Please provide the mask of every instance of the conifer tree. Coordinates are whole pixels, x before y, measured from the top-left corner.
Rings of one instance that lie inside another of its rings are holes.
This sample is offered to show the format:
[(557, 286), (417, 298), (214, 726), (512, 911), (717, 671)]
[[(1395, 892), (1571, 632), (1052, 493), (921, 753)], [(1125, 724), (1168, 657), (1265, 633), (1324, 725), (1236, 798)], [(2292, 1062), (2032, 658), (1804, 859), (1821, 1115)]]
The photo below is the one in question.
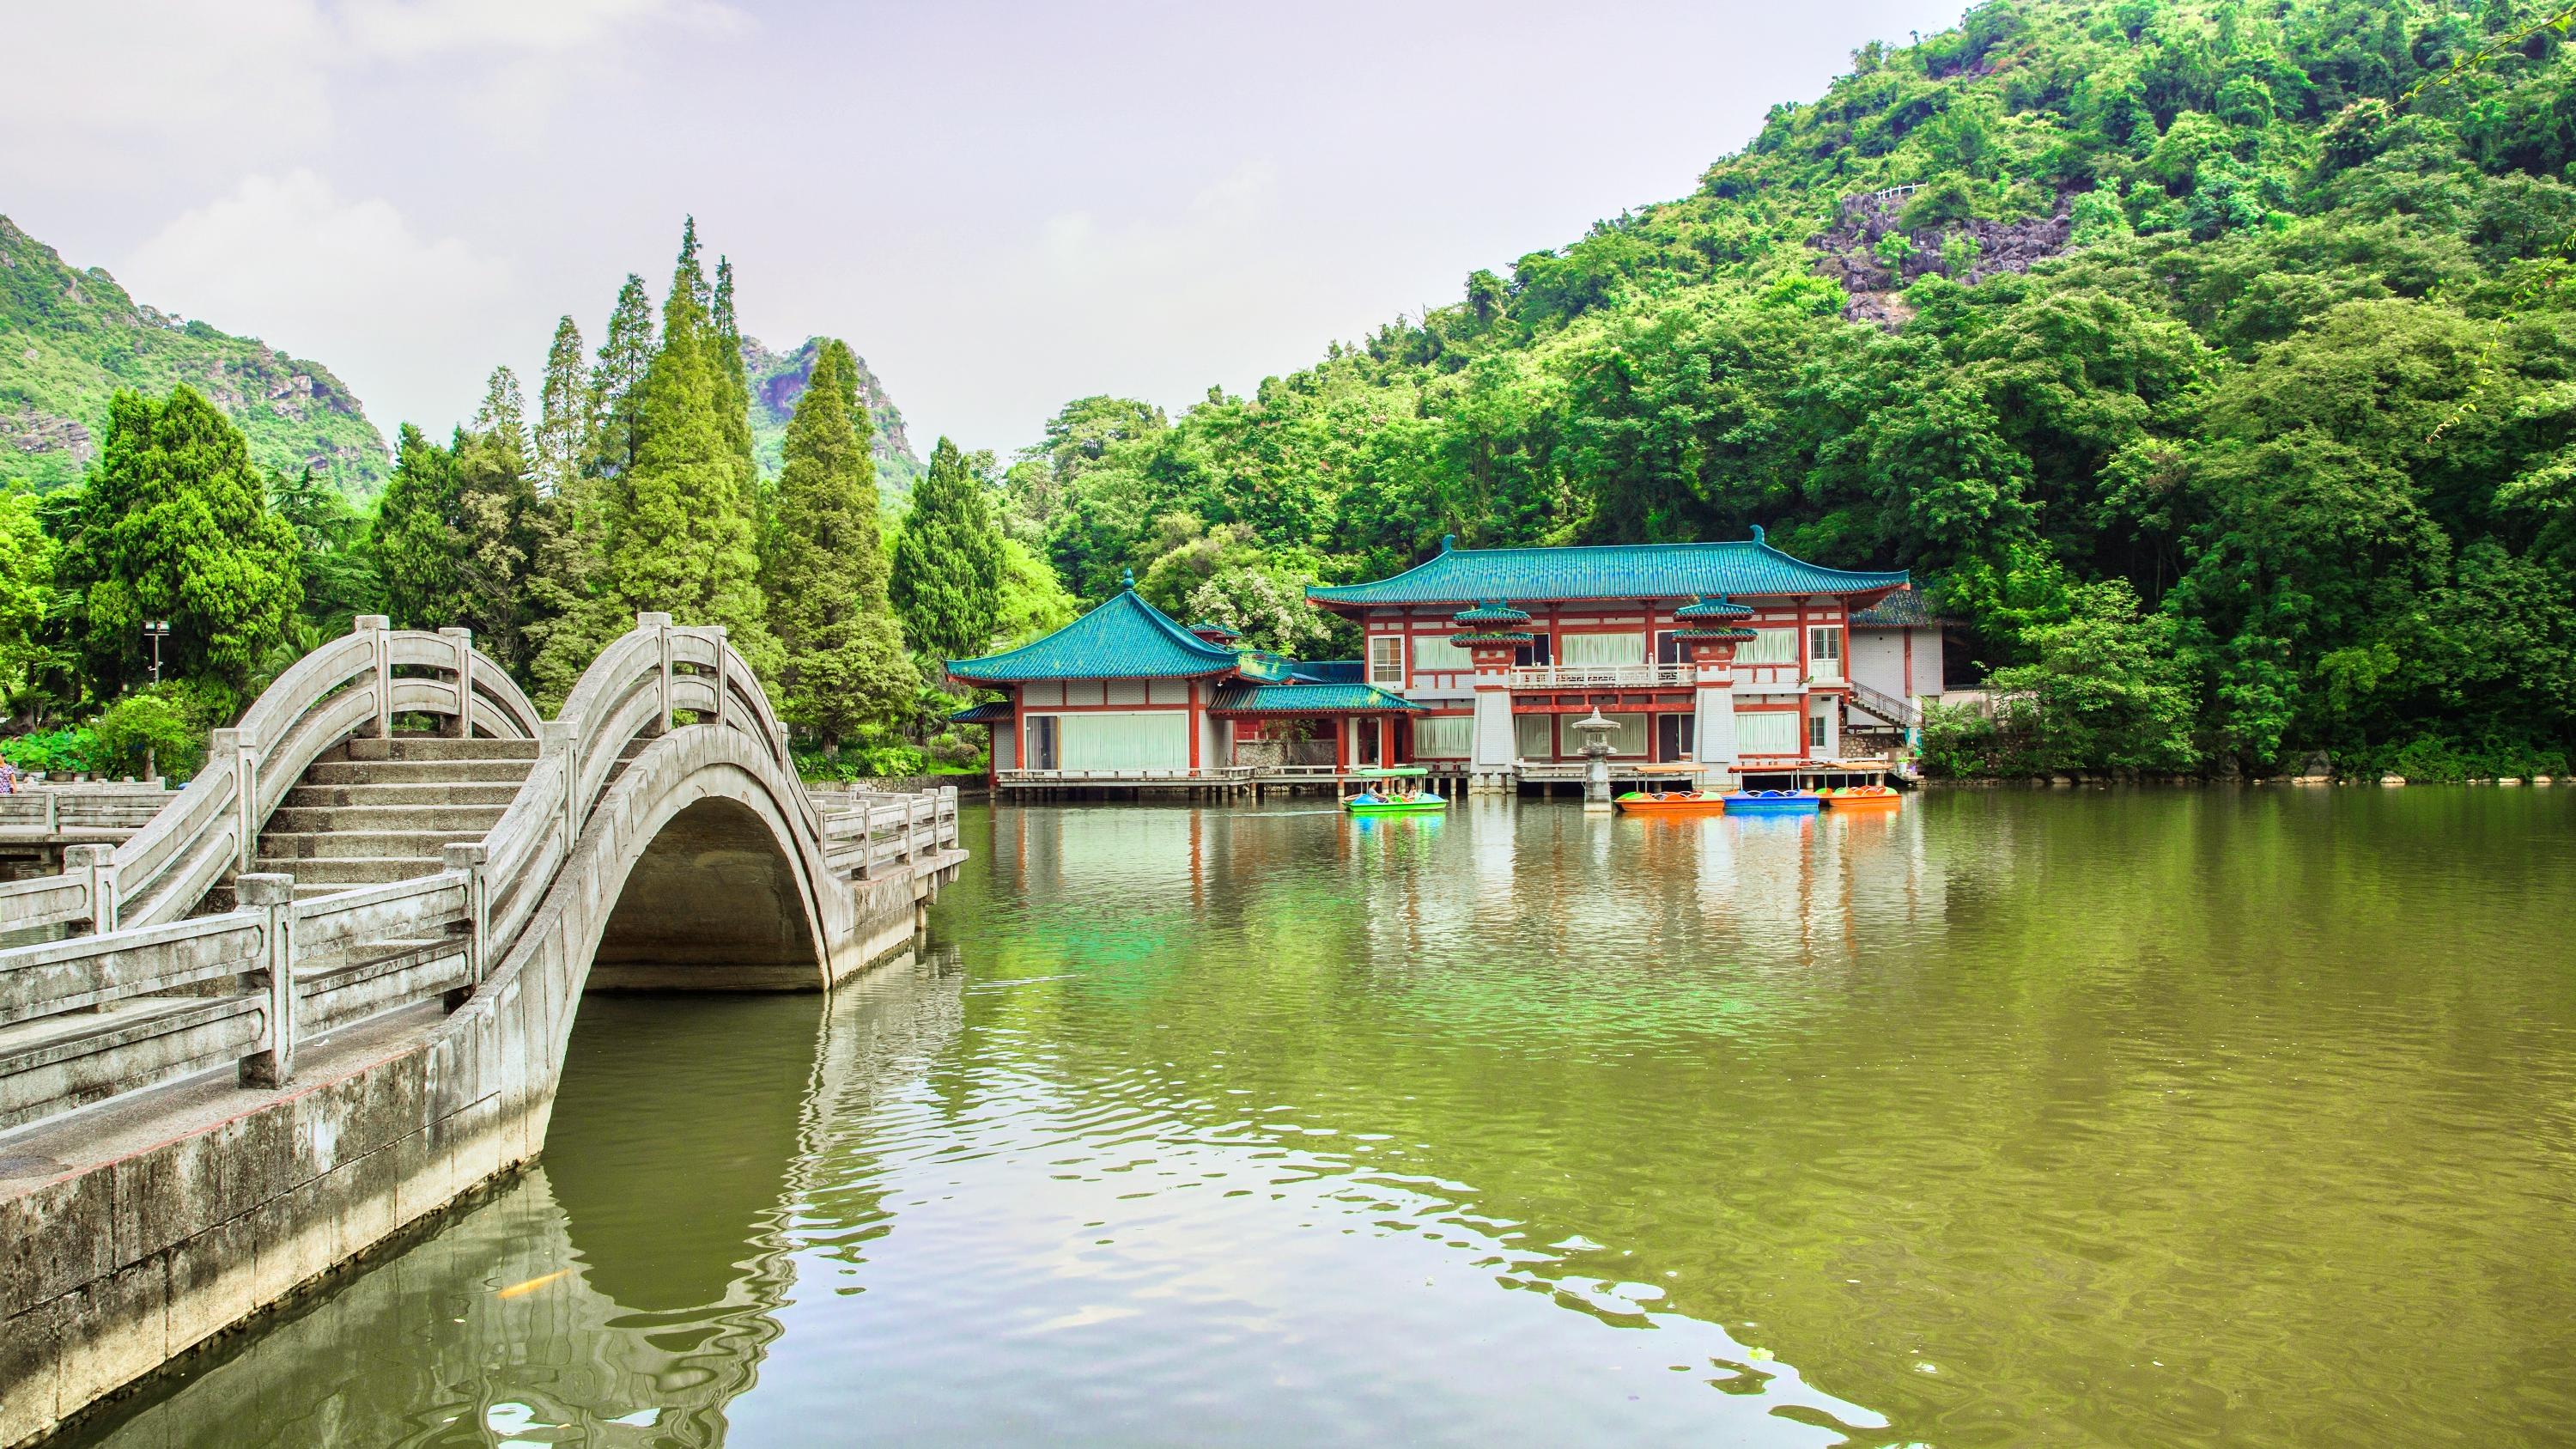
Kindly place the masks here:
[(726, 438), (732, 451), (735, 483), (745, 516), (753, 522), (755, 540), (767, 537), (771, 502), (759, 479), (749, 419), (750, 399), (742, 339), (736, 317), (733, 273), (728, 258), (719, 257), (711, 307), (710, 344), (722, 383), (721, 407), (726, 424)]
[(538, 494), (546, 499), (571, 492), (592, 447), (592, 393), (583, 373), (583, 340), (574, 319), (568, 314), (560, 319), (549, 350), (539, 398), (540, 414), (533, 441), (530, 461)]
[[(580, 629), (579, 616), (590, 598), (596, 538), (590, 467), (598, 457), (599, 418), (596, 375), (586, 380), (582, 372), (582, 339), (571, 317), (560, 320), (549, 354), (534, 447), (538, 502), (529, 517), (529, 558), (523, 598), (521, 642), (532, 692), (549, 708), (559, 704), (578, 674), (558, 678), (547, 666), (569, 662), (570, 650), (556, 646), (556, 634)], [(630, 277), (630, 289), (640, 301), (642, 285)]]
[(787, 428), (776, 494), (777, 521), (763, 578), (785, 658), (780, 677), (787, 720), (816, 736), (835, 759), (842, 741), (875, 724), (893, 722), (910, 702), (920, 682), (888, 607), (887, 570), (879, 527), (871, 423), (856, 397), (856, 357), (835, 339), (823, 345)]
[(527, 665), (523, 634), (528, 612), (525, 585), (536, 547), (535, 520), (539, 502), (528, 467), (524, 405), (514, 373), (505, 366), (493, 372), (471, 433), (458, 434), (452, 450), (461, 538), (458, 617), (445, 622), (471, 627), (485, 652), (524, 679)]
[(194, 390), (181, 384), (161, 403), (121, 390), (110, 401), (107, 431), (58, 562), (57, 579), (83, 596), (73, 624), (94, 688), (109, 693), (149, 676), (142, 627), (146, 620), (168, 619), (171, 631), (163, 647), (164, 677), (195, 678), (238, 691), (286, 641), (303, 594), (295, 530), (268, 509), (265, 482), (250, 460), (247, 441), (231, 422)]
[(687, 228), (663, 310), (661, 343), (634, 394), (632, 466), (599, 482), (600, 554), (594, 589), (577, 627), (555, 629), (537, 674), (541, 688), (579, 673), (596, 647), (629, 626), (636, 611), (667, 611), (680, 623), (724, 625), (735, 647), (765, 680), (775, 680), (779, 657), (757, 581), (758, 562), (739, 464), (725, 416), (729, 387), (715, 356), (714, 331), (693, 223)]
[(619, 291), (591, 377), (590, 404), (595, 420), (595, 433), (590, 455), (590, 469), (606, 477), (628, 471), (633, 462), (637, 393), (657, 347), (652, 303), (642, 278), (629, 273)]
[(927, 472), (914, 487), (910, 509), (893, 558), (891, 599), (913, 648), (936, 658), (972, 657), (990, 646), (997, 617), (1001, 563), (999, 540), (982, 482), (953, 443), (943, 436), (934, 449)]

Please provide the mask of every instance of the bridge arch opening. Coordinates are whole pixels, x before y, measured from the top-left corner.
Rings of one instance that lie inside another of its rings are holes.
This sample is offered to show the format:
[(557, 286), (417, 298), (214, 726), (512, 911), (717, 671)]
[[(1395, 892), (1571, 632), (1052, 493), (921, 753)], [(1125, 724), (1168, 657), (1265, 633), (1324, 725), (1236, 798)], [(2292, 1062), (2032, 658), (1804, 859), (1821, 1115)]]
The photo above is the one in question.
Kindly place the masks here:
[(663, 989), (733, 991), (817, 990), (827, 983), (825, 961), (800, 876), (770, 820), (740, 800), (714, 796), (697, 799), (672, 814), (634, 862), (602, 931), (584, 989), (589, 990)]

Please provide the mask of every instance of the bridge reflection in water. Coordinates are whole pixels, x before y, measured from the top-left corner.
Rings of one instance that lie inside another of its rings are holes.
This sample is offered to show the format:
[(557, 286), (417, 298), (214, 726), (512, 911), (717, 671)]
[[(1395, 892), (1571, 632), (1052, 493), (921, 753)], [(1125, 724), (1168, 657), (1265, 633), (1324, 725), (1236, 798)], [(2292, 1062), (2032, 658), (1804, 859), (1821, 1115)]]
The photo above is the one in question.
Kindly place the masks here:
[[(960, 1026), (960, 972), (952, 949), (842, 985), (830, 997), (595, 995), (582, 1002), (556, 1105), (561, 1130), (538, 1166), (448, 1219), (433, 1236), (394, 1251), (209, 1363), (83, 1425), (71, 1442), (286, 1449), (363, 1444), (553, 1443), (714, 1446), (726, 1442), (728, 1404), (752, 1386), (797, 1285), (788, 1217), (806, 1194), (834, 1114), (911, 1079)], [(681, 1013), (691, 1065), (675, 1073), (665, 1051)]]

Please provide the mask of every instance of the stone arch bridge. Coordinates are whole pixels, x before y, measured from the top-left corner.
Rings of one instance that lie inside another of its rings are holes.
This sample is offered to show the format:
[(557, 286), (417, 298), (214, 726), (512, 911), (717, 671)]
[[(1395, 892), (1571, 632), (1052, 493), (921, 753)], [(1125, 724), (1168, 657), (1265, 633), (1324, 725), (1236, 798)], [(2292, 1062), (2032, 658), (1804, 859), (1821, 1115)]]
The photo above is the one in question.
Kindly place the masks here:
[(28, 1441), (539, 1153), (579, 995), (603, 987), (818, 991), (910, 946), (926, 902), (960, 864), (953, 789), (906, 796), (808, 792), (768, 699), (722, 632), (648, 613), (594, 660), (551, 721), (460, 630), (394, 631), (376, 616), (290, 667), (212, 747), (200, 773), (122, 844), (67, 847), (62, 874), (0, 884), (0, 1446)]

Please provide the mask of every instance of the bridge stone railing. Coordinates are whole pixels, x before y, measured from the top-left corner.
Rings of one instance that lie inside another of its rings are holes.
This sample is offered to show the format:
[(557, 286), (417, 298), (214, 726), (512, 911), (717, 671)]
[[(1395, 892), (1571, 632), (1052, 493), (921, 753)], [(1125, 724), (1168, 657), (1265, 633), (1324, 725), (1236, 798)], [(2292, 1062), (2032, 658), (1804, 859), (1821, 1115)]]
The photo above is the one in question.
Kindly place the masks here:
[[(0, 951), (0, 1131), (234, 1062), (244, 1085), (281, 1085), (291, 1078), (297, 1043), (386, 1011), (432, 999), (460, 1002), (507, 957), (621, 765), (683, 712), (746, 735), (793, 780), (785, 734), (747, 665), (716, 629), (683, 629), (649, 613), (586, 670), (557, 719), (538, 725), (539, 760), (486, 840), (446, 845), (440, 873), (296, 900), (291, 875), (235, 874), (235, 910), (186, 918), (117, 920), (120, 860), (104, 846), (70, 847), (65, 874), (0, 887), (11, 925), (90, 920), (103, 928), (91, 934)], [(153, 823), (159, 837), (139, 854), (156, 905), (171, 899), (172, 882), (213, 884), (307, 764), (350, 733), (389, 728), (392, 713), (446, 713), (470, 690), (477, 724), (498, 735), (535, 719), (505, 677), (463, 645), (461, 631), (404, 637), (364, 628), (283, 675), (238, 730), (227, 777), (190, 800), (186, 791)], [(947, 852), (956, 842), (958, 797), (953, 787), (916, 795), (796, 791), (788, 802), (832, 874), (863, 881)], [(389, 676), (385, 668), (437, 662), (429, 648), (446, 648), (450, 679)], [(280, 743), (262, 752), (236, 742), (264, 726)], [(314, 697), (300, 710), (271, 706), (281, 691)], [(213, 871), (182, 862), (213, 858)]]
[(205, 767), (134, 835), (105, 852), (67, 853), (64, 873), (0, 885), (0, 931), (38, 925), (90, 923), (99, 931), (176, 921), (190, 913), (228, 873), (248, 871), (259, 827), (320, 754), (353, 735), (389, 735), (395, 715), (442, 715), (449, 734), (528, 739), (537, 733), (541, 716), (499, 666), (473, 649), (470, 630), (395, 631), (382, 616), (360, 616), (352, 633), (307, 654), (268, 687), (233, 728), (213, 731)]

